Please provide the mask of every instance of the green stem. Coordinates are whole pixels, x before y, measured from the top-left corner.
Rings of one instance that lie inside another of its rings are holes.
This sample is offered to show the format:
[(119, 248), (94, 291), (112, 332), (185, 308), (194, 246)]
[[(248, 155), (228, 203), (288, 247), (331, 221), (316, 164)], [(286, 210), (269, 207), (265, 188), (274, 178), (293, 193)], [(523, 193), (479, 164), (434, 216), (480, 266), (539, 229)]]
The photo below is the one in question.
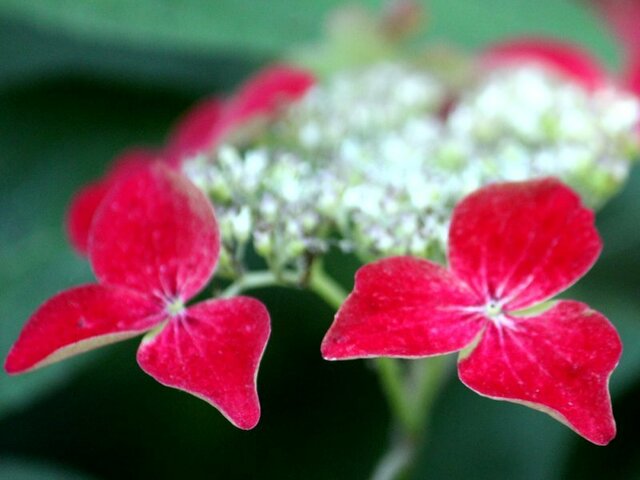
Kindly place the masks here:
[(235, 296), (245, 291), (270, 286), (287, 286), (296, 285), (299, 280), (299, 276), (292, 272), (284, 272), (278, 275), (270, 271), (258, 271), (245, 274), (226, 288), (219, 296), (223, 298), (227, 298)]
[(309, 288), (314, 292), (328, 304), (337, 310), (340, 307), (347, 297), (347, 292), (332, 278), (326, 274), (323, 268), (322, 262), (315, 260), (312, 265), (308, 283)]
[[(434, 357), (411, 361), (409, 375), (402, 375), (399, 360), (386, 358), (378, 359), (377, 366), (382, 366), (388, 373), (396, 376), (395, 382), (402, 386), (401, 401), (394, 400), (394, 396), (399, 394), (395, 387), (391, 389), (386, 385), (385, 390), (391, 406), (394, 401), (397, 406), (394, 410), (396, 424), (394, 428), (395, 434), (390, 447), (386, 454), (379, 461), (371, 478), (373, 480), (400, 480), (408, 477), (414, 465), (419, 446), (425, 441), (428, 424), (428, 417), (436, 397), (442, 385), (447, 373), (449, 362), (447, 357)], [(381, 375), (384, 386), (388, 381)], [(385, 365), (390, 361), (394, 361), (389, 365)]]
[(408, 397), (408, 392), (403, 380), (403, 376), (402, 366), (399, 360), (395, 358), (383, 358), (374, 359), (382, 388), (386, 395), (391, 410), (394, 416), (402, 426), (403, 431), (412, 433), (415, 429), (414, 414), (411, 401)]
[[(399, 480), (408, 475), (414, 463), (418, 447), (424, 439), (428, 415), (437, 394), (446, 375), (447, 357), (434, 357), (426, 359), (412, 361), (409, 367), (409, 372), (405, 372), (403, 362), (396, 358), (379, 358), (374, 360), (383, 390), (387, 398), (394, 419), (394, 439), (387, 453), (382, 457), (373, 474), (372, 480)], [(251, 289), (276, 285), (300, 285), (300, 276), (292, 272), (287, 272), (277, 275), (269, 271), (246, 273), (222, 292), (222, 297), (230, 297)], [(337, 310), (347, 298), (347, 292), (334, 280), (326, 274), (320, 261), (316, 260), (312, 265), (308, 281), (308, 288)]]

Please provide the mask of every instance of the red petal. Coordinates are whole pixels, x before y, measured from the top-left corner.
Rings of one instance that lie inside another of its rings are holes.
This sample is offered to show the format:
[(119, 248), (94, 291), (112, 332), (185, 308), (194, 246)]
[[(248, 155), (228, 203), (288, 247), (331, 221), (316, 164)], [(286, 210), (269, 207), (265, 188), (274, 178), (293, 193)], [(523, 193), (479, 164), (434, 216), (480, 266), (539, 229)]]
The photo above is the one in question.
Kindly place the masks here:
[(125, 288), (96, 285), (86, 285), (63, 292), (55, 296), (42, 305), (28, 321), (9, 353), (5, 365), (6, 371), (11, 374), (20, 373), (52, 363), (82, 352), (137, 335), (151, 328), (163, 319), (157, 303), (145, 296)]
[(115, 186), (103, 202), (93, 222), (89, 248), (91, 262), (97, 277), (103, 283), (125, 286), (169, 300), (179, 299), (186, 301), (203, 288), (213, 273), (219, 250), (219, 232), (212, 207), (205, 195), (183, 176), (160, 163), (156, 163)]
[(258, 301), (247, 297), (237, 297), (227, 300), (214, 300), (205, 302), (188, 309), (183, 317), (175, 317), (156, 335), (151, 334), (143, 340), (137, 355), (138, 362), (142, 369), (162, 384), (189, 392), (212, 404), (236, 426), (243, 429), (252, 429), (260, 418), (260, 407), (256, 387), (257, 372), (270, 332), (269, 316), (265, 307)]
[(244, 84), (229, 102), (224, 117), (225, 129), (241, 124), (254, 117), (261, 115), (269, 115), (275, 113), (276, 109), (286, 102), (294, 101), (302, 97), (315, 82), (313, 75), (306, 71), (286, 65), (274, 65), (261, 71)]
[(602, 244), (594, 225), (594, 214), (581, 205), (579, 197), (558, 180), (549, 178), (534, 181), (497, 184), (483, 188), (468, 196), (455, 208), (449, 234), (449, 259), (452, 271), (487, 301), (501, 300), (507, 312), (524, 308), (549, 298), (567, 288), (588, 271), (600, 253)]
[(220, 118), (223, 106), (222, 101), (216, 98), (211, 98), (198, 103), (189, 111), (185, 115), (174, 128), (169, 137), (166, 153), (169, 162), (173, 165), (179, 165), (182, 159), (195, 154), (203, 150), (209, 149), (214, 147), (222, 132)]
[(615, 329), (604, 316), (581, 303), (573, 301), (561, 301), (549, 310), (537, 316), (522, 318), (511, 317), (515, 327), (489, 325), (476, 348), (458, 364), (460, 379), (470, 388), (484, 396), (521, 403), (546, 412), (565, 423), (588, 440), (599, 445), (607, 444), (615, 435), (615, 427), (608, 390), (609, 378), (621, 355), (622, 345)]
[(517, 38), (493, 45), (483, 52), (480, 59), (481, 65), (486, 68), (498, 68), (512, 65), (516, 66), (532, 62), (538, 63), (547, 68), (580, 84), (587, 89), (591, 90), (606, 84), (608, 77), (606, 72), (597, 61), (585, 51), (575, 45), (548, 38)]
[(109, 172), (104, 179), (90, 184), (83, 188), (73, 197), (67, 212), (66, 227), (70, 242), (77, 252), (87, 256), (89, 232), (95, 212), (109, 190), (116, 182), (137, 171), (148, 164), (156, 155), (152, 151), (140, 149), (131, 149), (116, 158)]
[(591, 0), (608, 23), (623, 45), (630, 54), (640, 52), (640, 28), (637, 27), (640, 23), (640, 0)]
[(140, 148), (132, 148), (122, 153), (114, 159), (112, 164), (105, 177), (110, 182), (113, 184), (124, 179), (130, 175), (134, 174), (146, 167), (151, 163), (159, 158), (159, 154), (152, 150)]
[(630, 62), (625, 73), (625, 86), (632, 92), (636, 95), (640, 97), (640, 48), (638, 54), (634, 61)]
[(83, 255), (87, 255), (89, 231), (95, 212), (107, 193), (109, 186), (107, 182), (101, 181), (89, 184), (76, 193), (72, 199), (67, 212), (66, 223), (66, 229), (70, 242), (77, 252)]
[(404, 357), (423, 357), (457, 351), (469, 344), (479, 332), (485, 319), (477, 313), (466, 311), (465, 307), (480, 304), (479, 300), (470, 290), (443, 267), (429, 261), (405, 257), (393, 257), (364, 266), (356, 274), (354, 289), (336, 315), (335, 321), (323, 340), (321, 351), (324, 358), (330, 360), (383, 356)]

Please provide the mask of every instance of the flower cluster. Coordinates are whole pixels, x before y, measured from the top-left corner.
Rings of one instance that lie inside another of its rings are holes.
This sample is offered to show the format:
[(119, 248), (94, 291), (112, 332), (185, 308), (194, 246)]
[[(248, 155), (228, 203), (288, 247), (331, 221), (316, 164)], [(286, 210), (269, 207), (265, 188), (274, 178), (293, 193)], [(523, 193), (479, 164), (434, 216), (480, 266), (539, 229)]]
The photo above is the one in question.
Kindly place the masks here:
[[(380, 356), (415, 358), (462, 351), (458, 367), (461, 381), (485, 396), (524, 403), (552, 413), (593, 443), (606, 444), (616, 432), (606, 383), (622, 352), (618, 334), (605, 317), (582, 303), (568, 301), (546, 302), (586, 273), (602, 249), (589, 206), (601, 205), (624, 180), (639, 147), (640, 104), (579, 50), (557, 43), (523, 41), (495, 47), (471, 63), (470, 77), (453, 87), (442, 72), (411, 61), (388, 61), (338, 74), (318, 83), (310, 73), (283, 65), (265, 70), (228, 100), (208, 99), (187, 114), (160, 150), (133, 150), (119, 159), (105, 177), (84, 189), (73, 202), (67, 223), (75, 249), (88, 256), (98, 282), (66, 290), (44, 303), (29, 320), (5, 362), (8, 373), (21, 373), (108, 343), (146, 333), (136, 357), (142, 369), (163, 384), (190, 392), (214, 405), (239, 428), (254, 428), (260, 415), (255, 376), (270, 332), (269, 314), (259, 301), (230, 295), (240, 289), (250, 249), (265, 259), (275, 283), (285, 278), (304, 286), (316, 258), (335, 246), (372, 262), (358, 272), (353, 293), (345, 300), (321, 347), (324, 357), (331, 360)], [(186, 306), (208, 284), (215, 271), (235, 281), (222, 298)], [(433, 261), (449, 259), (448, 269)]]
[[(333, 243), (368, 260), (388, 255), (407, 254), (431, 258), (444, 258), (448, 225), (453, 207), (467, 193), (494, 182), (557, 176), (578, 191), (589, 206), (599, 206), (620, 187), (640, 146), (635, 130), (640, 120), (640, 102), (631, 94), (615, 86), (585, 54), (557, 43), (542, 50), (538, 44), (514, 42), (510, 48), (495, 47), (483, 56), (469, 86), (460, 92), (447, 88), (438, 72), (407, 63), (383, 63), (333, 76), (311, 88), (305, 96), (285, 108), (279, 117), (248, 145), (227, 144), (223, 148), (199, 154), (184, 164), (184, 172), (213, 199), (219, 210), (223, 231), (227, 274), (232, 276), (242, 269), (238, 262), (250, 242), (276, 272), (289, 267), (298, 268), (305, 258), (326, 251)], [(547, 51), (566, 53), (561, 62)]]
[(214, 405), (238, 427), (249, 430), (257, 424), (260, 414), (256, 385), (257, 369), (270, 332), (269, 314), (258, 300), (242, 297), (207, 301), (188, 307), (184, 304), (199, 293), (207, 284), (214, 271), (219, 251), (219, 232), (212, 207), (203, 194), (186, 179), (163, 164), (154, 163), (126, 177), (107, 193), (93, 219), (88, 255), (99, 283), (80, 286), (60, 293), (43, 304), (32, 316), (9, 353), (5, 365), (6, 371), (13, 374), (28, 371), (85, 351), (148, 332), (138, 350), (137, 359), (141, 368), (161, 383), (193, 393)]

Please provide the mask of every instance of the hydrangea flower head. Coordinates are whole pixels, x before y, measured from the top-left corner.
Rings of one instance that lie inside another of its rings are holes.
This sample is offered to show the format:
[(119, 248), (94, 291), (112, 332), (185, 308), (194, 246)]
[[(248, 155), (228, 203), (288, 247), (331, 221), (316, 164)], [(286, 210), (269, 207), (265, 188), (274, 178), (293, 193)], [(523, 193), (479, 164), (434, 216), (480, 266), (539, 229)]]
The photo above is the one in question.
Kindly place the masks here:
[(269, 314), (260, 302), (246, 297), (205, 301), (193, 306), (184, 306), (207, 284), (213, 273), (220, 249), (219, 231), (212, 206), (203, 194), (184, 177), (161, 163), (152, 163), (128, 176), (113, 186), (101, 203), (92, 222), (88, 253), (98, 283), (76, 287), (58, 294), (43, 304), (29, 320), (6, 358), (5, 369), (10, 374), (22, 373), (103, 345), (149, 332), (138, 350), (137, 359), (141, 368), (162, 384), (190, 392), (214, 405), (235, 425), (244, 429), (253, 428), (259, 420), (260, 410), (256, 389), (257, 370), (270, 332)]
[(330, 360), (376, 357), (418, 358), (460, 351), (458, 370), (460, 378), (468, 387), (485, 396), (521, 403), (545, 411), (566, 424), (594, 444), (606, 444), (616, 435), (608, 389), (608, 380), (621, 355), (621, 342), (615, 329), (603, 315), (577, 301), (559, 300), (549, 305), (541, 305), (585, 274), (599, 255), (602, 244), (593, 223), (593, 213), (584, 207), (575, 193), (555, 179), (547, 178), (541, 180), (495, 184), (481, 189), (465, 198), (455, 208), (449, 233), (449, 269), (430, 261), (409, 257), (392, 257), (364, 266), (356, 275), (354, 290), (340, 309), (322, 344), (323, 357)]

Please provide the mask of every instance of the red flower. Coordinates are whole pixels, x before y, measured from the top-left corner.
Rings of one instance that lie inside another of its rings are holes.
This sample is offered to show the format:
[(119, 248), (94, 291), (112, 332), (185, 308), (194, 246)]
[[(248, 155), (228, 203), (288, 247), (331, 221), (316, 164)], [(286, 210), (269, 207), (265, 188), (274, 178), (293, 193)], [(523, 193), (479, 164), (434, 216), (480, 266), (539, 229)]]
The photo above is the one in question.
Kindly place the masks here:
[(462, 350), (458, 365), (460, 380), (470, 388), (488, 397), (522, 403), (547, 412), (595, 444), (607, 444), (616, 434), (608, 390), (608, 380), (621, 355), (621, 342), (615, 329), (603, 315), (576, 301), (560, 300), (542, 311), (526, 311), (569, 287), (591, 267), (601, 250), (601, 241), (593, 224), (593, 213), (582, 206), (577, 195), (557, 180), (544, 179), (530, 182), (497, 184), (482, 189), (468, 196), (455, 208), (449, 233), (449, 269), (426, 260), (405, 257), (388, 258), (365, 266), (357, 272), (354, 290), (340, 309), (322, 344), (323, 357), (330, 360), (385, 356), (413, 358), (444, 354)]
[(593, 90), (604, 85), (609, 81), (607, 73), (600, 64), (585, 51), (575, 45), (548, 38), (515, 38), (492, 46), (485, 50), (480, 57), (480, 66), (488, 69), (512, 65), (517, 66), (526, 63), (536, 63), (581, 85), (588, 90)]
[(98, 283), (76, 287), (58, 294), (43, 304), (29, 320), (8, 355), (4, 368), (11, 374), (24, 372), (100, 346), (151, 331), (143, 340), (136, 357), (141, 368), (162, 384), (190, 392), (214, 405), (235, 425), (248, 430), (258, 423), (260, 410), (256, 389), (256, 374), (270, 331), (269, 315), (262, 303), (246, 297), (220, 300), (209, 300), (187, 308), (184, 304), (198, 293), (212, 277), (220, 248), (219, 231), (211, 204), (204, 195), (184, 177), (160, 163), (155, 163), (128, 176), (113, 187), (101, 203), (92, 223), (88, 252)]
[(283, 103), (297, 100), (314, 84), (314, 78), (309, 72), (282, 65), (275, 65), (265, 69), (249, 80), (232, 98), (225, 102), (216, 98), (207, 99), (194, 106), (173, 129), (163, 150), (156, 152), (141, 149), (131, 150), (118, 157), (108, 173), (101, 179), (80, 190), (73, 198), (67, 216), (67, 232), (73, 246), (81, 255), (86, 255), (89, 231), (94, 214), (107, 192), (118, 182), (152, 160), (161, 159), (173, 167), (179, 168), (183, 160), (201, 151), (213, 149), (228, 134), (245, 123), (260, 117), (274, 115)]

